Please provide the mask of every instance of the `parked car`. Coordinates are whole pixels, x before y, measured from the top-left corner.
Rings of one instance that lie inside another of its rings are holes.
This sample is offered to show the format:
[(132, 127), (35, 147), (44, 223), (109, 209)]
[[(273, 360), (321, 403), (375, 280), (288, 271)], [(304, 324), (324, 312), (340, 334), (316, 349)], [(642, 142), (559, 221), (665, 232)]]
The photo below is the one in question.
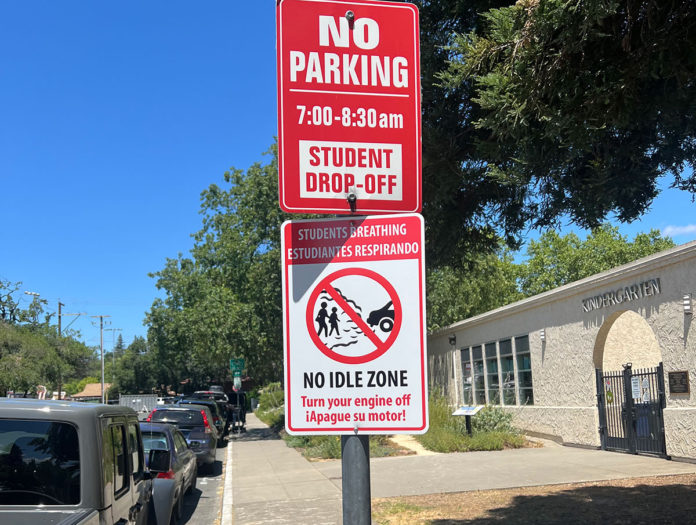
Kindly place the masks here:
[(173, 518), (175, 522), (179, 521), (183, 514), (183, 506), (184, 494), (189, 493), (195, 489), (197, 478), (197, 463), (195, 454), (188, 445), (182, 433), (175, 427), (169, 424), (141, 422), (140, 425), (146, 459), (150, 472), (154, 474), (153, 485), (153, 509), (158, 524), (170, 524)]
[(212, 414), (214, 424), (221, 440), (225, 434), (227, 423), (227, 410), (221, 411), (217, 402), (212, 399), (205, 399), (188, 397), (179, 401), (177, 405), (184, 405), (191, 404), (207, 406)]
[(222, 435), (226, 435), (230, 424), (232, 420), (232, 411), (228, 401), (228, 397), (224, 392), (211, 390), (207, 390), (205, 391), (197, 391), (187, 398), (193, 400), (213, 400), (217, 404), (224, 423)]
[(180, 405), (167, 405), (154, 409), (147, 418), (147, 422), (158, 423), (168, 423), (177, 427), (181, 432), (189, 446), (196, 456), (197, 465), (202, 469), (210, 469), (214, 463), (219, 435), (215, 427), (212, 423), (212, 414), (207, 406), (189, 404), (184, 406)]
[(140, 429), (135, 411), (123, 406), (44, 400), (16, 399), (0, 399), (0, 524), (44, 524), (97, 525), (130, 524), (145, 525), (148, 521), (152, 491), (152, 479), (146, 468)]

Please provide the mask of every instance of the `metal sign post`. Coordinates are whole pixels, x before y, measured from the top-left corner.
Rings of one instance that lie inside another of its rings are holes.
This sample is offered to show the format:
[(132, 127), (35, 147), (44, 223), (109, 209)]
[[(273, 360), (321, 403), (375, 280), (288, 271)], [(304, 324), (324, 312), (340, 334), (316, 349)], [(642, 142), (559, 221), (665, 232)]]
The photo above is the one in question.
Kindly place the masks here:
[(341, 435), (342, 469), (343, 522), (343, 523), (354, 525), (371, 525), (371, 497), (369, 451), (369, 436), (363, 435)]
[[(371, 521), (369, 449), (369, 434), (424, 433), (428, 428), (425, 356), (423, 230), (422, 216), (410, 214), (422, 210), (422, 187), (420, 61), (418, 9), (412, 4), (369, 0), (277, 0), (278, 150), (279, 194), (280, 208), (289, 213), (351, 214), (347, 221), (294, 221), (283, 225), (283, 310), (284, 314), (286, 431), (290, 434), (341, 434), (343, 481), (343, 521), (347, 524), (368, 525)], [(384, 214), (382, 223), (373, 217), (353, 217), (357, 214)]]

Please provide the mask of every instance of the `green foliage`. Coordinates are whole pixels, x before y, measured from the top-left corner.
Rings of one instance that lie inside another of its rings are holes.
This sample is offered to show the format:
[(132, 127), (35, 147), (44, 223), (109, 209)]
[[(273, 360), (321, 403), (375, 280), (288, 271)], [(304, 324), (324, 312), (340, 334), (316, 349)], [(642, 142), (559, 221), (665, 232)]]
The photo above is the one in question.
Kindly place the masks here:
[(512, 415), (506, 413), (499, 407), (487, 406), (472, 418), (473, 435), (469, 436), (466, 432), (466, 424), (465, 417), (459, 416), (452, 416), (452, 409), (443, 396), (431, 393), (429, 401), (429, 413), (430, 425), (427, 433), (415, 437), (427, 449), (437, 452), (457, 452), (491, 450), (501, 450), (505, 448), (517, 448), (525, 446), (526, 440), (511, 424)]
[[(302, 449), (302, 453), (305, 457), (313, 459), (341, 459), (341, 437), (336, 435), (308, 436), (292, 436), (284, 433), (283, 438), (286, 442), (288, 446)], [(369, 437), (370, 457), (383, 457), (393, 455), (396, 449), (389, 444), (388, 436), (372, 435)]]
[(271, 383), (259, 390), (259, 404), (256, 413), (257, 417), (278, 432), (284, 425), (284, 392), (280, 382), (275, 383)]
[(639, 234), (631, 241), (619, 234), (618, 228), (606, 224), (594, 230), (582, 241), (573, 233), (563, 236), (554, 231), (547, 231), (536, 241), (530, 241), (527, 250), (527, 261), (519, 267), (520, 289), (525, 296), (531, 296), (627, 263), (648, 255), (673, 247), (674, 243), (670, 238), (662, 237), (657, 230)]
[(64, 390), (62, 382), (84, 377), (95, 363), (94, 351), (76, 339), (77, 333), (68, 331), (60, 337), (56, 327), (50, 325), (51, 315), (44, 315), (42, 322), (43, 308), (47, 301), (34, 298), (26, 310), (22, 310), (14, 296), (20, 288), (21, 283), (12, 283), (8, 281), (0, 281), (0, 395), (5, 395), (8, 390), (26, 393), (34, 392), (38, 385), (46, 386), (49, 392)]
[(229, 374), (228, 363), (231, 356), (245, 357), (248, 374), (259, 383), (280, 379), (282, 372), (282, 332), (280, 248), (280, 226), (287, 217), (278, 208), (277, 169), (277, 152), (273, 147), (269, 164), (255, 164), (246, 171), (232, 170), (224, 174), (224, 187), (213, 184), (201, 194), (202, 229), (195, 234), (191, 256), (167, 260), (165, 268), (151, 275), (157, 279), (157, 287), (165, 293), (165, 298), (155, 300), (147, 317), (149, 342), (159, 361), (168, 363), (166, 368), (158, 371), (160, 382), (169, 384), (180, 378), (190, 378), (193, 384), (203, 386), (211, 380), (221, 381)]
[(607, 270), (674, 246), (673, 241), (654, 230), (636, 235), (632, 241), (621, 235), (616, 227), (606, 224), (590, 232), (583, 241), (574, 232), (561, 237), (555, 230), (546, 231), (538, 240), (528, 242), (525, 260), (515, 265), (508, 250), (501, 248), (497, 255), (482, 255), (473, 261), (456, 268), (450, 267), (430, 268), (427, 272), (427, 297), (428, 327), (431, 331), (510, 303)]
[(109, 390), (110, 398), (120, 394), (152, 393), (159, 391), (164, 394), (169, 390), (166, 386), (175, 386), (159, 384), (157, 372), (162, 364), (156, 362), (156, 354), (150, 351), (147, 341), (141, 337), (136, 337), (128, 347), (123, 349), (123, 342), (115, 347), (117, 359), (114, 374), (114, 383)]
[(428, 330), (432, 331), (455, 322), (496, 308), (515, 301), (522, 297), (517, 288), (517, 279), (518, 268), (512, 261), (512, 257), (507, 249), (501, 248), (498, 254), (481, 255), (459, 267), (448, 266), (429, 268), (426, 275), (427, 291)]
[(553, 225), (566, 216), (583, 227), (596, 227), (613, 211), (621, 222), (633, 220), (645, 211), (657, 194), (656, 181), (661, 174), (672, 173), (676, 185), (691, 192), (696, 191), (696, 176), (684, 166), (693, 165), (696, 152), (696, 121), (692, 118), (696, 109), (696, 34), (692, 29), (696, 21), (696, 11), (691, 0), (668, 2), (636, 0), (524, 0), (484, 13), (476, 26), (457, 33), (448, 66), (440, 76), (450, 95), (471, 111), (458, 129), (469, 131), (472, 124), (480, 133), (473, 155), (487, 180), (498, 186), (516, 189), (500, 202), (501, 228), (510, 234), (527, 222), (538, 227)]
[(517, 433), (517, 430), (511, 424), (513, 416), (512, 413), (506, 411), (499, 406), (485, 405), (472, 419), (472, 430), (477, 433), (489, 432), (508, 433)]
[(68, 382), (64, 385), (64, 389), (67, 395), (73, 395), (82, 391), (83, 391), (87, 384), (100, 383), (100, 378), (95, 376), (91, 376), (78, 380), (76, 379)]

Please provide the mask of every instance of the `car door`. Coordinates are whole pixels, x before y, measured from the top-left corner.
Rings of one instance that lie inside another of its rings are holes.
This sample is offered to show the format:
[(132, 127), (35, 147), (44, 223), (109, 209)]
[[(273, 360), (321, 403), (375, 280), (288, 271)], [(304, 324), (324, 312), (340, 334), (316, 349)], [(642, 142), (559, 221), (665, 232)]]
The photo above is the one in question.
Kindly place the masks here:
[(123, 525), (132, 523), (131, 518), (132, 501), (130, 492), (131, 480), (128, 452), (127, 429), (125, 419), (112, 417), (107, 419), (103, 429), (105, 489), (109, 492), (108, 496), (111, 501), (112, 523)]
[(130, 461), (131, 480), (134, 488), (131, 492), (131, 516), (137, 525), (146, 525), (148, 514), (148, 507), (151, 496), (152, 484), (150, 480), (145, 479), (145, 469), (144, 452), (142, 446), (142, 442), (139, 425), (136, 418), (128, 420), (128, 441)]
[(183, 470), (183, 487), (185, 488), (189, 487), (195, 474), (196, 464), (195, 454), (189, 447), (180, 431), (174, 430), (173, 435), (178, 465)]

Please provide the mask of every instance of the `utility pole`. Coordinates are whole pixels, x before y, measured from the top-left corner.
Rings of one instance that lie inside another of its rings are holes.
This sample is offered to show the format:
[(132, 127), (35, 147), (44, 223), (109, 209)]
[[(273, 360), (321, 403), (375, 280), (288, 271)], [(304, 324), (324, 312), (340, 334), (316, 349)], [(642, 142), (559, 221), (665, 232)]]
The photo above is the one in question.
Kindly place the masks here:
[(114, 340), (116, 331), (122, 332), (122, 329), (118, 328), (106, 328), (105, 331), (111, 331), (112, 333), (112, 385), (115, 381), (115, 375), (114, 377), (115, 369), (115, 344)]
[[(62, 307), (66, 305), (60, 302), (60, 298), (58, 301), (58, 332), (59, 340), (58, 344), (59, 348), (59, 356), (62, 360), (62, 316), (75, 316), (86, 315), (83, 313), (62, 313)], [(62, 399), (62, 365), (59, 373), (58, 392), (58, 400)]]
[(100, 348), (101, 370), (101, 401), (102, 405), (105, 401), (104, 382), (104, 359), (103, 338), (104, 324), (103, 319), (106, 317), (112, 317), (109, 315), (96, 315), (91, 317), (100, 319)]

